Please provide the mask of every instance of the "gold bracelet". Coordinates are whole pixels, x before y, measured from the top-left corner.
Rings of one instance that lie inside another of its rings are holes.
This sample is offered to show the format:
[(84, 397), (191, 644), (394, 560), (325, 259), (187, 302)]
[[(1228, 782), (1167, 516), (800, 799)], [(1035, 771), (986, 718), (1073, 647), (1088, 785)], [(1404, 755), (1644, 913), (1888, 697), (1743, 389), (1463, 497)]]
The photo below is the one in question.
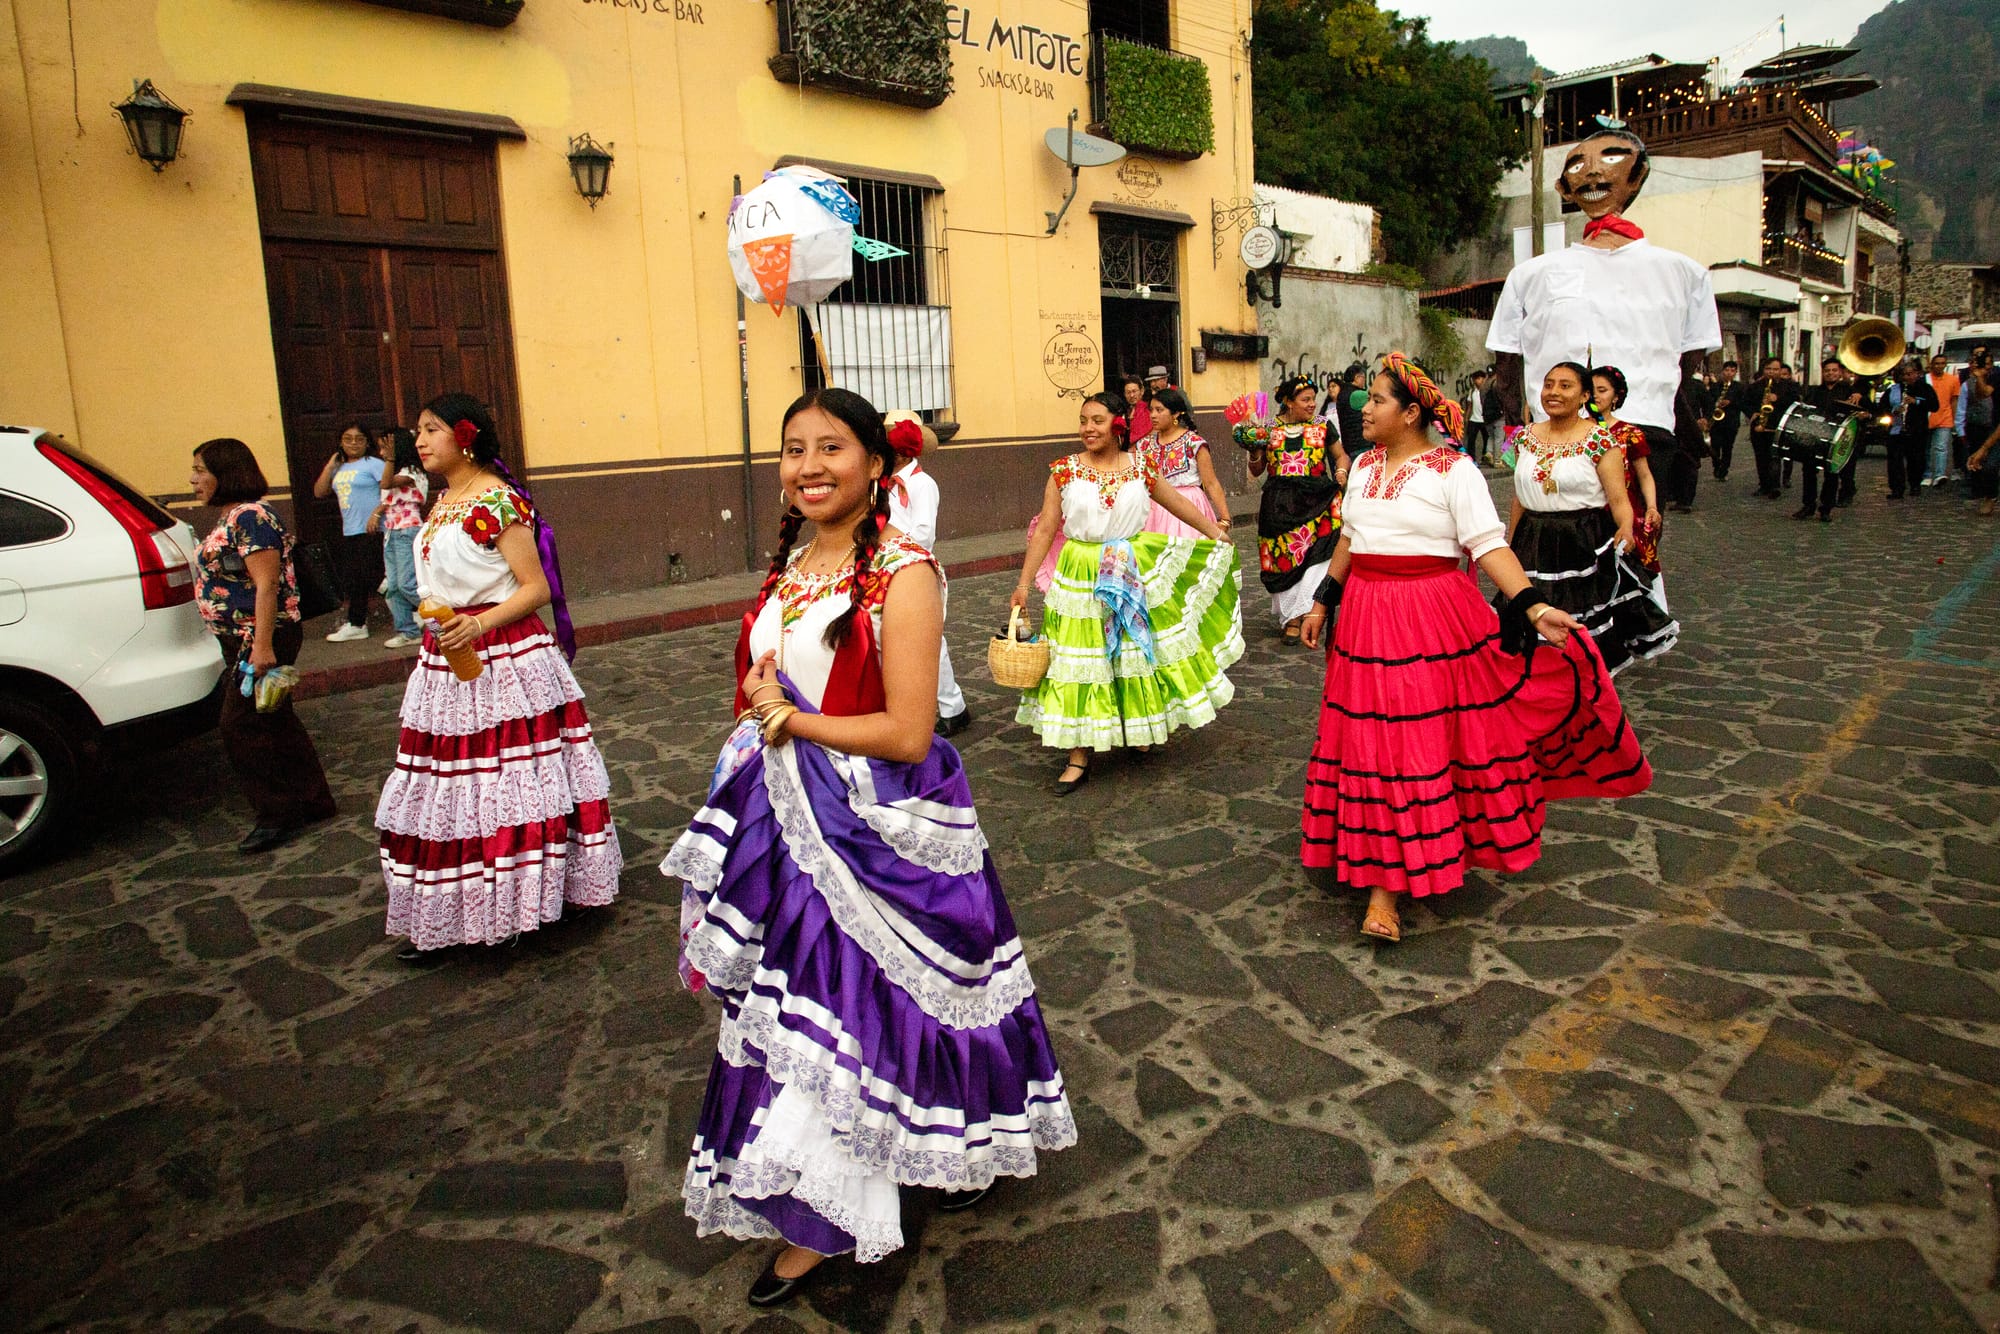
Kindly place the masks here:
[(1541, 619), (1553, 609), (1552, 604), (1542, 603), (1538, 613), (1529, 616), (1531, 626), (1538, 627)]
[(784, 726), (798, 710), (795, 705), (785, 704), (782, 711), (766, 722), (763, 729), (763, 739), (767, 745), (775, 745)]
[(768, 681), (761, 684), (750, 693), (748, 699), (754, 702), (763, 689), (770, 688), (778, 688), (783, 694), (784, 688), (778, 681)]

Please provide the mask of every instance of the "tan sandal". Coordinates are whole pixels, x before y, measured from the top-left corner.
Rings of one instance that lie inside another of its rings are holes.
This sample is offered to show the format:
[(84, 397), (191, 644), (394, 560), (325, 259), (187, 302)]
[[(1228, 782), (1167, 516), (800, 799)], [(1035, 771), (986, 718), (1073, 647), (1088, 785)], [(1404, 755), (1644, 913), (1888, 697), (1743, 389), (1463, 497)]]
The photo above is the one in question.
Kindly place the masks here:
[(1386, 916), (1372, 905), (1365, 913), (1359, 932), (1363, 937), (1394, 943), (1400, 942), (1400, 922), (1391, 909)]

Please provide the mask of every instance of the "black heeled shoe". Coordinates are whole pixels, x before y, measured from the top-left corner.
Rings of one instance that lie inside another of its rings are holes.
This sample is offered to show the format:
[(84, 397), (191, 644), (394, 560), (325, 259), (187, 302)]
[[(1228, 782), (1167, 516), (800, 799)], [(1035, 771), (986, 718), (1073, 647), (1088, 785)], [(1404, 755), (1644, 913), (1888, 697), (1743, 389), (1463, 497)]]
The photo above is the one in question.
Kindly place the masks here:
[(766, 1308), (780, 1305), (790, 1300), (800, 1288), (824, 1267), (824, 1258), (803, 1273), (791, 1278), (784, 1278), (775, 1271), (778, 1261), (787, 1251), (781, 1248), (771, 1259), (760, 1276), (751, 1286), (745, 1298), (752, 1307)]
[(954, 1213), (971, 1209), (984, 1200), (990, 1193), (993, 1187), (990, 1182), (988, 1185), (972, 1191), (946, 1191), (938, 1206), (940, 1212)]
[(1064, 781), (1060, 774), (1054, 784), (1055, 793), (1060, 797), (1068, 796), (1087, 782), (1090, 776), (1090, 765), (1087, 761), (1083, 764), (1066, 763), (1063, 772), (1067, 772), (1072, 767), (1080, 770), (1079, 776), (1072, 780)]

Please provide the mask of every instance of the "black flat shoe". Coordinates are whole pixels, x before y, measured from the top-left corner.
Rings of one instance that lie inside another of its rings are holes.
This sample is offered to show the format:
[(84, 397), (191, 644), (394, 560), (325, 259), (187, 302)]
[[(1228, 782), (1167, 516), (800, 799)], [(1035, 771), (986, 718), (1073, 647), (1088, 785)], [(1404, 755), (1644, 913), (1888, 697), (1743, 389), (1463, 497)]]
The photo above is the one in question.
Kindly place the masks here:
[(937, 1207), (942, 1212), (958, 1212), (970, 1209), (980, 1203), (992, 1191), (992, 1184), (970, 1191), (946, 1191)]
[(777, 1260), (786, 1252), (781, 1249), (772, 1258), (761, 1275), (751, 1286), (745, 1298), (752, 1307), (766, 1308), (780, 1305), (790, 1300), (802, 1286), (824, 1267), (824, 1259), (795, 1278), (783, 1278), (776, 1273)]
[(240, 854), (253, 854), (268, 851), (289, 841), (302, 826), (256, 826), (236, 846)]
[(1088, 763), (1080, 766), (1066, 763), (1063, 772), (1067, 772), (1071, 768), (1078, 768), (1082, 771), (1076, 779), (1065, 781), (1059, 776), (1054, 785), (1057, 796), (1068, 796), (1087, 782), (1090, 775), (1090, 767)]
[(1807, 520), (1814, 517), (1815, 511), (1810, 508), (1806, 508), (1802, 507), (1790, 516), (1793, 520)]
[(964, 731), (970, 725), (971, 717), (969, 709), (948, 717), (940, 717), (937, 721), (934, 729), (937, 734), (948, 738), (953, 737)]

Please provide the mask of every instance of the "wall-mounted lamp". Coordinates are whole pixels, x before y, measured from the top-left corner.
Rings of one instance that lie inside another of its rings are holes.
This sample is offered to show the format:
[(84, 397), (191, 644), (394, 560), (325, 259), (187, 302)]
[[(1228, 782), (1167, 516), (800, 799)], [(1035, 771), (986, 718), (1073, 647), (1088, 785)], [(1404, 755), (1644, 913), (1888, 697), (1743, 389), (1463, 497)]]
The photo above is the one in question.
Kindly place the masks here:
[(587, 133), (570, 138), (567, 158), (575, 186), (580, 196), (587, 201), (593, 210), (608, 191), (608, 177), (614, 158), (608, 147), (600, 145)]
[(113, 109), (122, 121), (133, 151), (158, 172), (177, 158), (188, 112), (160, 93), (149, 79), (134, 81), (134, 90), (129, 98), (113, 105)]

